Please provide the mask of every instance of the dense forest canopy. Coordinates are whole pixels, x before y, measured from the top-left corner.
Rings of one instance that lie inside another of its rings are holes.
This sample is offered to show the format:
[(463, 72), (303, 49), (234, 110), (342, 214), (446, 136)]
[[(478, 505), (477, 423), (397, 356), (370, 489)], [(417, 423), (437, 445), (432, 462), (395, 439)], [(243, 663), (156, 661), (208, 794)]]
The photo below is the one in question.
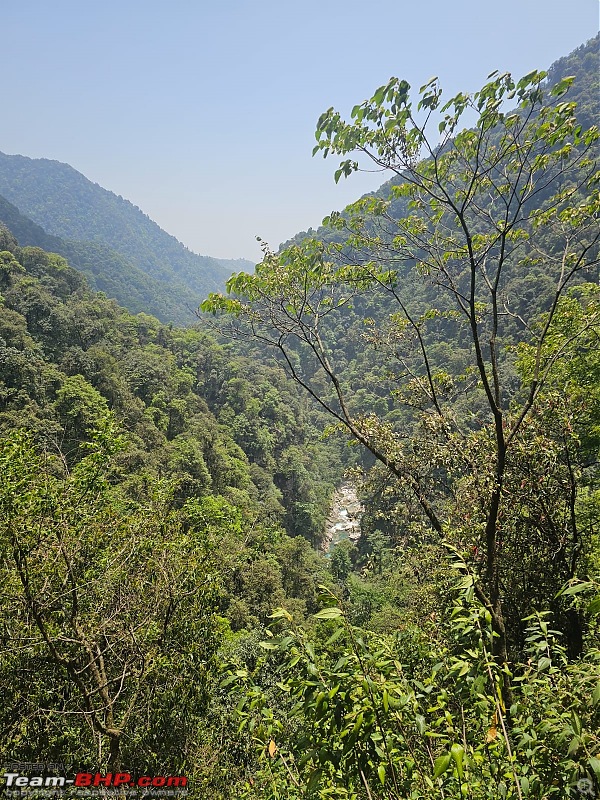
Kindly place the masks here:
[[(364, 157), (393, 175), (383, 187), (273, 253), (267, 248), (255, 272), (233, 275), (226, 294), (211, 294), (194, 327), (178, 328), (136, 309), (160, 286), (170, 254), (147, 240), (156, 284), (149, 295), (120, 233), (111, 240), (112, 212), (87, 220), (80, 205), (75, 227), (51, 227), (53, 197), (73, 196), (64, 170), (48, 167), (46, 200), (29, 192), (32, 177), (18, 173), (32, 205), (0, 201), (0, 596), (0, 751), (5, 762), (64, 762), (72, 772), (184, 776), (192, 798), (332, 798), (347, 800), (458, 798), (564, 798), (600, 795), (600, 485), (600, 338), (597, 77), (597, 38), (549, 69), (517, 80), (496, 72), (479, 92), (444, 100), (436, 78), (416, 93), (394, 78), (353, 109), (349, 123), (331, 108), (319, 119), (315, 152), (342, 158), (336, 177), (350, 176)], [(346, 476), (363, 503), (360, 539), (327, 545), (325, 527), (333, 490)], [(75, 268), (91, 255), (84, 238), (95, 239), (97, 264), (112, 262), (127, 310)], [(478, 122), (463, 128), (467, 110)]]

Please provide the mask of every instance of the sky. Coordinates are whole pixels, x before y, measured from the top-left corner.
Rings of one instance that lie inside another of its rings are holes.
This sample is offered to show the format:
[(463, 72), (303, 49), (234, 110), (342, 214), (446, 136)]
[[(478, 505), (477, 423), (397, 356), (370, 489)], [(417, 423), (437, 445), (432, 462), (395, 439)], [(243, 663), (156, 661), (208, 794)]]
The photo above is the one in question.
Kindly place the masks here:
[(0, 95), (0, 152), (65, 161), (93, 181), (131, 201), (193, 251), (218, 257), (260, 259), (257, 235), (274, 247), (299, 231), (318, 226), (324, 216), (381, 185), (386, 175), (363, 173), (334, 184), (335, 158), (311, 157), (318, 115), (332, 106), (345, 115), (393, 75), (407, 80), (416, 89), (437, 74), (447, 98), (459, 91), (476, 91), (493, 70), (508, 71), (519, 77), (533, 69), (544, 69), (595, 35), (599, 26), (598, 0), (394, 0), (212, 0), (101, 0), (1, 0)]

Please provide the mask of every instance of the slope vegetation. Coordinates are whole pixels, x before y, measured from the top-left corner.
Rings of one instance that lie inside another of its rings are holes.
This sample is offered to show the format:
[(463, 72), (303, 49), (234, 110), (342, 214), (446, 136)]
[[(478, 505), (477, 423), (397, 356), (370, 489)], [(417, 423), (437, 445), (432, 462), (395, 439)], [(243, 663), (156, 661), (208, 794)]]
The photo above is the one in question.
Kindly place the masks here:
[[(0, 204), (0, 219), (9, 226), (18, 224), (15, 233), (23, 245), (48, 245), (41, 232), (16, 217), (19, 212), (50, 235), (64, 241), (51, 243), (52, 249), (68, 258), (72, 264), (86, 273), (96, 288), (101, 289), (134, 311), (145, 310), (157, 314), (161, 320), (188, 323), (193, 321), (193, 311), (209, 291), (219, 288), (233, 270), (252, 267), (244, 260), (223, 260), (195, 254), (163, 230), (138, 208), (126, 200), (92, 182), (69, 165), (54, 161), (0, 153), (0, 195), (17, 209)], [(170, 296), (168, 303), (161, 295)]]

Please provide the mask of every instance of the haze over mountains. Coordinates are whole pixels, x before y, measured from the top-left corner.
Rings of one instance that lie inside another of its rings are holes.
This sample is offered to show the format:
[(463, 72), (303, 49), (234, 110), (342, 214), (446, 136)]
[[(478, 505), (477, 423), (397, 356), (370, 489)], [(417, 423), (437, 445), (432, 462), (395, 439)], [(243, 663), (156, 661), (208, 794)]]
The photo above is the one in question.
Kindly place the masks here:
[(38, 246), (64, 256), (70, 264), (84, 273), (93, 288), (102, 291), (135, 312), (143, 311), (154, 315), (164, 322), (189, 323), (193, 321), (195, 309), (208, 292), (221, 289), (231, 272), (252, 269), (252, 263), (243, 259), (225, 260), (195, 254), (161, 228), (132, 203), (92, 182), (72, 167), (61, 162), (0, 153), (0, 220), (8, 226), (22, 245)]
[[(71, 265), (85, 274), (92, 289), (102, 291), (134, 313), (145, 312), (156, 316), (160, 321), (186, 325), (194, 322), (196, 309), (209, 292), (221, 290), (232, 272), (252, 271), (253, 263), (243, 259), (225, 260), (195, 254), (160, 227), (132, 203), (92, 182), (68, 164), (46, 159), (33, 159), (20, 155), (10, 155), (0, 152), (0, 221), (6, 224), (22, 246), (32, 245), (63, 255)], [(598, 74), (598, 35), (555, 63), (549, 69), (547, 84), (551, 85), (567, 75), (574, 75), (576, 80), (570, 97), (577, 102), (578, 118), (583, 125), (590, 126), (597, 120), (600, 93)], [(398, 182), (397, 178), (382, 184), (376, 194), (383, 198), (388, 198), (391, 185)], [(289, 242), (302, 240), (307, 234), (301, 231)], [(394, 214), (403, 215), (403, 208), (394, 203)], [(330, 235), (320, 227), (316, 235), (326, 238)]]
[[(0, 156), (0, 750), (19, 771), (29, 765), (62, 765), (84, 779), (49, 776), (44, 785), (125, 782), (123, 786), (168, 787), (175, 800), (423, 800), (566, 800), (600, 788), (600, 271), (599, 130), (579, 131), (578, 108), (591, 126), (599, 117), (597, 38), (550, 68), (549, 82), (576, 75), (576, 108), (561, 86), (545, 97), (535, 74), (523, 80), (524, 96), (518, 113), (496, 113), (510, 83), (502, 76), (485, 88), (478, 126), (446, 141), (429, 160), (411, 164), (402, 118), (374, 138), (400, 157), (392, 179), (314, 234), (233, 281), (234, 298), (215, 293), (203, 306), (242, 335), (225, 341), (202, 321), (185, 327), (199, 296), (248, 264), (196, 257), (129, 203), (91, 183), (64, 163)], [(347, 527), (360, 502), (360, 522), (352, 539), (327, 542), (331, 497)], [(403, 102), (400, 85), (372, 108), (374, 117)], [(35, 789), (41, 781), (6, 771), (0, 784)], [(353, 484), (341, 503), (334, 489), (346, 478)], [(365, 144), (369, 130), (358, 123), (350, 134)], [(394, 192), (397, 180), (413, 181), (413, 193)], [(439, 119), (433, 118), (429, 153), (435, 152)]]

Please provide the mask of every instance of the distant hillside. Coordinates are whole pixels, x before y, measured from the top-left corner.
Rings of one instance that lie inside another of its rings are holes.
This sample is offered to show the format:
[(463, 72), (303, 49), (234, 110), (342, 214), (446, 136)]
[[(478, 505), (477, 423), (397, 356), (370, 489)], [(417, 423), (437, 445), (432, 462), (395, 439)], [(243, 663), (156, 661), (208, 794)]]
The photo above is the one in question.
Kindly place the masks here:
[(65, 255), (58, 249), (65, 246), (65, 242), (61, 238), (49, 235), (43, 228), (21, 213), (18, 208), (0, 195), (0, 222), (4, 223), (23, 246), (34, 246), (42, 248), (49, 252), (56, 252)]
[[(587, 42), (581, 45), (569, 54), (557, 60), (547, 70), (546, 86), (548, 90), (567, 76), (575, 76), (575, 81), (569, 92), (569, 102), (577, 102), (576, 115), (579, 122), (585, 129), (597, 124), (600, 117), (600, 33)], [(329, 228), (320, 226), (317, 230), (310, 228), (306, 231), (300, 231), (293, 237), (279, 246), (282, 250), (293, 244), (298, 244), (308, 237), (315, 237), (328, 241), (336, 236)], [(375, 191), (368, 194), (385, 200), (389, 200), (391, 187), (400, 183), (402, 178), (396, 176), (385, 182)], [(404, 200), (392, 202), (389, 212), (398, 219), (406, 215), (406, 204)]]
[(133, 313), (144, 312), (155, 316), (163, 322), (174, 322), (185, 324), (195, 320), (194, 310), (198, 303), (198, 296), (180, 280), (163, 281), (151, 277), (133, 264), (126, 257), (100, 242), (87, 242), (69, 241), (47, 233), (43, 228), (21, 213), (18, 208), (0, 196), (0, 222), (5, 224), (22, 246), (33, 246), (61, 255), (68, 260), (69, 264), (85, 274), (91, 287), (116, 300)]
[(94, 287), (103, 291), (134, 311), (147, 311), (166, 321), (185, 323), (193, 320), (193, 311), (208, 292), (221, 288), (231, 272), (251, 269), (253, 265), (246, 260), (224, 260), (194, 254), (176, 239), (164, 231), (136, 206), (94, 183), (68, 165), (60, 162), (0, 153), (0, 193), (13, 207), (0, 202), (0, 221), (4, 221), (22, 243), (39, 246), (59, 252), (75, 266), (85, 272)]

